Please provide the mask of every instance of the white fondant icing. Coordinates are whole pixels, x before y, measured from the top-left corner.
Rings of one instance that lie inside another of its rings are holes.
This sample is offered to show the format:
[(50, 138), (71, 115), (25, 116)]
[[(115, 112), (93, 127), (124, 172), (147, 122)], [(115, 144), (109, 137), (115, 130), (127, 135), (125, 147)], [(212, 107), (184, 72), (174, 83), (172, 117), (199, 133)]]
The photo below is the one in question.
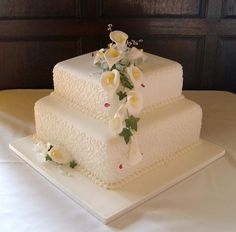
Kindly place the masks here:
[[(54, 68), (54, 84), (55, 90), (53, 94), (59, 96), (75, 105), (77, 109), (85, 114), (100, 120), (107, 122), (113, 117), (118, 107), (118, 97), (112, 98), (103, 90), (100, 84), (100, 78), (102, 71), (93, 64), (93, 58), (90, 52), (89, 54), (84, 55), (58, 63)], [(146, 53), (147, 60), (138, 66), (143, 72), (144, 79), (143, 80), (144, 87), (140, 87), (138, 90), (143, 97), (143, 109), (144, 111), (153, 106), (180, 96), (182, 91), (182, 66), (176, 62), (170, 60)], [(109, 103), (110, 107), (104, 109), (104, 103)]]
[(177, 100), (174, 104), (168, 104), (143, 114), (139, 124), (139, 129), (137, 135), (141, 152), (143, 153), (143, 158), (141, 162), (133, 166), (129, 164), (127, 156), (129, 148), (120, 136), (114, 136), (107, 125), (73, 109), (62, 102), (57, 98), (53, 96), (49, 96), (38, 101), (35, 106), (36, 131), (39, 138), (45, 141), (50, 141), (65, 146), (66, 149), (71, 152), (79, 164), (87, 173), (91, 173), (90, 177), (97, 180), (105, 186), (117, 186), (127, 180), (132, 176), (151, 167), (154, 163), (161, 162), (175, 153), (180, 151), (198, 142), (200, 133), (202, 113), (201, 108), (195, 103), (186, 99)]

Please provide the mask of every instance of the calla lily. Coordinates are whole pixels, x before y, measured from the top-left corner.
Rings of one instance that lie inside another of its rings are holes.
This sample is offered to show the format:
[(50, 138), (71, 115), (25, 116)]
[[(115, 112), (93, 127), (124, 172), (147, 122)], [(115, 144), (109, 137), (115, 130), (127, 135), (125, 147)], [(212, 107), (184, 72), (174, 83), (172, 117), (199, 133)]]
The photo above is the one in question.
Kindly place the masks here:
[(140, 150), (140, 148), (136, 137), (134, 135), (131, 139), (130, 147), (129, 148), (128, 159), (128, 163), (131, 165), (135, 165), (139, 163), (143, 158), (143, 156)]
[(120, 114), (116, 113), (118, 114), (115, 114), (113, 119), (109, 121), (109, 127), (112, 131), (114, 134), (118, 134), (121, 133), (122, 129), (123, 131), (123, 123), (124, 119), (123, 118)]
[(145, 61), (146, 57), (143, 53), (143, 50), (137, 49), (136, 47), (132, 47), (129, 52), (128, 57), (128, 59), (132, 62), (130, 63), (137, 64), (141, 63)]
[(127, 68), (127, 73), (128, 73), (131, 80), (135, 86), (140, 86), (142, 84), (143, 78), (143, 72), (137, 67), (132, 64), (131, 66)]
[(115, 42), (118, 49), (123, 51), (124, 50), (125, 50), (127, 46), (126, 44), (127, 38), (128, 40), (128, 35), (125, 33), (121, 31), (112, 31), (110, 34), (110, 39), (114, 42)]
[(141, 94), (136, 91), (131, 91), (128, 93), (126, 106), (128, 110), (129, 114), (136, 116), (137, 115), (140, 113), (143, 107), (143, 98)]
[(73, 158), (71, 154), (65, 149), (61, 147), (52, 147), (48, 152), (48, 154), (54, 162), (61, 164), (69, 163), (69, 162), (74, 159)]
[(113, 46), (110, 46), (109, 50), (108, 48), (107, 50), (104, 54), (104, 57), (109, 67), (109, 69), (111, 69), (113, 65), (119, 62), (123, 57), (122, 53)]
[(114, 69), (111, 71), (107, 71), (102, 73), (101, 78), (101, 84), (104, 90), (109, 93), (112, 94), (115, 92), (119, 85), (120, 81), (120, 75), (118, 71), (119, 70)]
[(127, 116), (127, 109), (125, 104), (121, 104), (116, 113), (117, 114), (119, 114), (123, 121)]

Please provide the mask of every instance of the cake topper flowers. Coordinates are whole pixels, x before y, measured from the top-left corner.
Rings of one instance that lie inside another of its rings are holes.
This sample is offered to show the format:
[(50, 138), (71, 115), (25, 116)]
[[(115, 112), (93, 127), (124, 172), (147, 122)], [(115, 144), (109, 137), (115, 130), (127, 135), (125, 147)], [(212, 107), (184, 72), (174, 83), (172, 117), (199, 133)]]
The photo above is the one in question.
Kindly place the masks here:
[(101, 78), (101, 84), (104, 90), (110, 94), (114, 94), (118, 87), (120, 83), (120, 74), (118, 70), (114, 69), (111, 71), (106, 71), (102, 73)]
[[(109, 127), (113, 133), (122, 137), (127, 145), (129, 143), (128, 163), (133, 166), (142, 160), (142, 154), (138, 143), (138, 139), (136, 135), (138, 129), (139, 115), (143, 108), (143, 98), (140, 89), (146, 87), (143, 83), (144, 77), (142, 70), (137, 66), (145, 60), (145, 56), (142, 49), (138, 49), (131, 45), (138, 45), (142, 40), (137, 41), (133, 40), (129, 41), (128, 36), (125, 32), (117, 30), (112, 32), (112, 24), (109, 24), (107, 29), (110, 33), (109, 36), (112, 42), (108, 46), (106, 49), (103, 48), (96, 52), (93, 62), (103, 70), (100, 81), (102, 87), (110, 97), (118, 98), (119, 106), (113, 117), (109, 122)], [(110, 103), (104, 103), (105, 107), (110, 107)]]

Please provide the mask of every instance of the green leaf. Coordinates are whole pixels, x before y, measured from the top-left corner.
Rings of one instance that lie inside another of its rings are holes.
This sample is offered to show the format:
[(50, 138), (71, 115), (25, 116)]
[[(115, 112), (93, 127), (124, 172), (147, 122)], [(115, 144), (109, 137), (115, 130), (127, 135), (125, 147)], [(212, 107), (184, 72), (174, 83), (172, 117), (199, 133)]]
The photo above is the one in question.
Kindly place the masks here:
[(140, 119), (141, 118), (137, 118), (132, 115), (127, 119), (125, 119), (126, 127), (130, 129), (132, 129), (136, 131), (137, 131), (137, 124)]
[(127, 97), (127, 96), (126, 92), (118, 91), (120, 92), (115, 93), (119, 96), (119, 99), (120, 101), (126, 97)]
[(45, 158), (46, 161), (52, 161), (52, 158), (47, 154)]
[(120, 136), (124, 137), (124, 139), (127, 145), (129, 141), (131, 136), (133, 135), (129, 128), (123, 128), (122, 132), (119, 134)]
[(133, 84), (131, 83), (127, 76), (123, 75), (121, 75), (120, 80), (122, 85), (127, 88), (132, 89), (134, 88)]
[(71, 168), (75, 168), (77, 166), (77, 162), (75, 160), (71, 160), (73, 161), (70, 161), (69, 165)]

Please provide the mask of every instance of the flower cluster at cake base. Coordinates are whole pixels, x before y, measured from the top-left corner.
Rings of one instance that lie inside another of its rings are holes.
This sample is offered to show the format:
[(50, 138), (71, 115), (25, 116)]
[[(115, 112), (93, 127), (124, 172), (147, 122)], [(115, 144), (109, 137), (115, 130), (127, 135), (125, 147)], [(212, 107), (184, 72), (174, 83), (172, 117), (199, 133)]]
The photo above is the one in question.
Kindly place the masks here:
[(71, 168), (75, 168), (78, 164), (77, 163), (73, 158), (73, 157), (70, 152), (67, 151), (63, 146), (53, 145), (50, 143), (45, 143), (41, 141), (38, 141), (35, 145), (34, 150), (38, 152), (39, 152), (40, 156), (38, 158), (40, 162), (47, 162), (49, 161), (59, 165), (67, 165)]
[[(128, 164), (134, 165), (138, 163), (142, 160), (143, 156), (141, 152), (136, 134), (138, 130), (138, 123), (140, 119), (139, 117), (140, 113), (143, 108), (143, 98), (140, 89), (144, 87), (145, 89), (143, 71), (137, 66), (145, 60), (145, 56), (142, 49), (138, 49), (130, 46), (137, 45), (139, 42), (132, 40), (128, 42), (128, 35), (121, 31), (112, 31), (112, 25), (108, 24), (108, 29), (110, 33), (111, 42), (106, 49), (102, 48), (96, 54), (93, 62), (103, 70), (100, 81), (102, 87), (107, 93), (108, 99), (117, 98), (119, 102), (119, 106), (113, 117), (109, 122), (109, 126), (113, 133), (122, 137), (127, 145), (129, 143)], [(111, 106), (109, 102), (105, 102), (103, 106), (108, 107)]]

